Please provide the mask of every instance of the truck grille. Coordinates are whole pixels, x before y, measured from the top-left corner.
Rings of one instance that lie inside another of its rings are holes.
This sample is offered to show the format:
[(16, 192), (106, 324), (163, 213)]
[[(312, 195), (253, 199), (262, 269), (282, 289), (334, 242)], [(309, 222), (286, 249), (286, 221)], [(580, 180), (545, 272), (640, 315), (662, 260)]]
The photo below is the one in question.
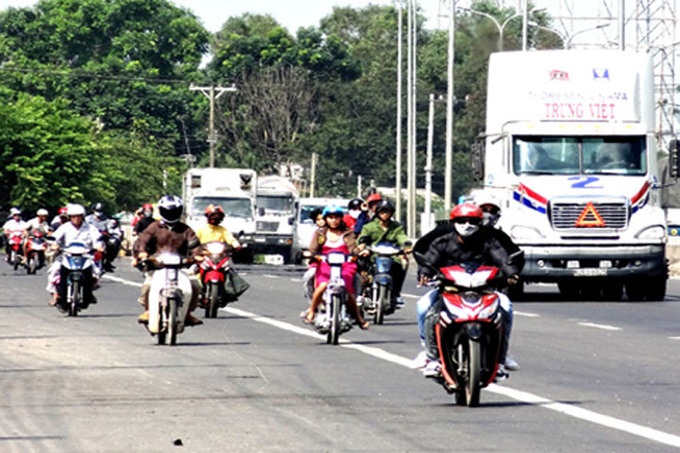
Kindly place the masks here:
[[(577, 227), (576, 224), (587, 206), (587, 202), (553, 202), (550, 206), (551, 221), (554, 229), (559, 230), (583, 230), (585, 227)], [(613, 229), (622, 229), (627, 227), (628, 215), (629, 217), (627, 204), (620, 202), (592, 202), (593, 206), (604, 222), (604, 226), (596, 226), (585, 228), (588, 229), (596, 228)]]
[(256, 224), (256, 230), (259, 232), (277, 232), (278, 230), (279, 223), (277, 222), (257, 221)]

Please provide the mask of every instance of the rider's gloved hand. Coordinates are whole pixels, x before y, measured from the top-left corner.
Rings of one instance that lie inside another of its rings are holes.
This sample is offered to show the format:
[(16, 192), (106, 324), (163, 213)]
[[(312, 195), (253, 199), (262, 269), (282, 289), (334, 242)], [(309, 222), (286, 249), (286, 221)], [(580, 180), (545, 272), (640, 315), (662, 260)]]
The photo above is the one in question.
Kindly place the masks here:
[(507, 283), (510, 285), (514, 285), (518, 283), (519, 281), (519, 276), (515, 274), (507, 278)]

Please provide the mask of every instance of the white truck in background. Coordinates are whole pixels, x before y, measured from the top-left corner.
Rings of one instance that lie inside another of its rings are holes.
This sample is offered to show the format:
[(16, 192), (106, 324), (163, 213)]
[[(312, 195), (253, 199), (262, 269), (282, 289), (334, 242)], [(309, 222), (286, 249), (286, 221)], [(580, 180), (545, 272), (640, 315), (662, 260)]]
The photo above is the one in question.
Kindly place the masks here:
[(294, 248), (297, 226), (296, 221), (299, 204), (299, 191), (288, 178), (273, 175), (260, 177), (257, 181), (256, 222), (253, 250), (255, 254), (270, 255), (280, 255), (284, 263), (288, 264), (294, 260)]
[(206, 223), (205, 210), (211, 204), (221, 206), (226, 215), (222, 224), (237, 238), (244, 248), (236, 257), (248, 261), (253, 258), (251, 248), (254, 243), (256, 228), (255, 216), (256, 198), (256, 184), (257, 176), (255, 171), (250, 169), (226, 168), (193, 168), (188, 170), (183, 179), (183, 200), (185, 204), (185, 213), (186, 223), (196, 230)]
[[(651, 55), (607, 50), (558, 50), (550, 51), (492, 53), (489, 65), (485, 145), (479, 152), (479, 171), (485, 189), (501, 201), (503, 211), (498, 225), (525, 251), (526, 264), (521, 276), (524, 282), (554, 282), (565, 297), (576, 298), (620, 300), (624, 289), (629, 300), (661, 301), (665, 297), (668, 272), (666, 257), (666, 222), (661, 204), (661, 184), (664, 180), (657, 150), (653, 65)], [(511, 297), (521, 296), (521, 284)]]

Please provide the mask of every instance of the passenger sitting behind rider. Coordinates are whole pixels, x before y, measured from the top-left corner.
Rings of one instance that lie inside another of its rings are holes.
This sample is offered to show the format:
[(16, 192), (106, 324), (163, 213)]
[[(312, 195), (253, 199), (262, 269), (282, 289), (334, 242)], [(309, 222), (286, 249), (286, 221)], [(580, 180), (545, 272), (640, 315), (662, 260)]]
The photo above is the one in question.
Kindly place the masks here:
[[(327, 206), (322, 213), (327, 225), (315, 231), (310, 246), (310, 253), (315, 255), (336, 252), (348, 254), (354, 253), (356, 238), (354, 232), (345, 225), (342, 220), (344, 213), (342, 208), (338, 206)], [(368, 329), (369, 325), (364, 319), (357, 306), (354, 291), (354, 278), (356, 271), (356, 263), (346, 262), (342, 267), (342, 275), (347, 293), (347, 304), (349, 311), (355, 318), (361, 329)], [(309, 324), (313, 323), (316, 312), (324, 292), (328, 285), (330, 277), (330, 266), (324, 261), (319, 261), (315, 275), (316, 287), (312, 299), (312, 304), (307, 315), (304, 319), (305, 323)]]
[[(186, 257), (192, 257), (200, 261), (200, 242), (194, 231), (187, 225), (180, 221), (183, 211), (183, 204), (180, 198), (176, 196), (168, 195), (160, 199), (158, 206), (161, 219), (150, 224), (140, 235), (134, 247), (135, 257), (132, 264), (136, 266), (139, 262), (158, 252), (173, 252)], [(196, 279), (190, 279), (192, 287), (192, 297), (185, 321), (185, 326), (192, 326), (204, 323), (190, 314), (197, 308), (200, 286)], [(141, 290), (139, 302), (146, 310), (138, 317), (138, 322), (147, 323), (149, 318), (148, 303), (152, 272), (148, 273)]]
[[(422, 285), (430, 281), (439, 269), (461, 263), (470, 262), (498, 267), (509, 284), (516, 284), (519, 278), (519, 270), (515, 264), (508, 262), (509, 255), (494, 236), (488, 234), (487, 230), (480, 230), (483, 217), (482, 209), (471, 203), (464, 203), (455, 207), (451, 213), (451, 219), (454, 225), (454, 231), (436, 239), (432, 242), (424, 256), (418, 257), (420, 282)], [(425, 338), (428, 363), (424, 371), (425, 377), (432, 377), (438, 375), (440, 370), (440, 364), (435, 334), (435, 329), (442, 307), (441, 297), (437, 297), (435, 302), (427, 313), (425, 320)], [(510, 309), (509, 300), (503, 293), (497, 293), (501, 301), (500, 305), (506, 317)], [(506, 357), (500, 357), (500, 363), (504, 363)], [(508, 350), (505, 344), (502, 350)]]
[[(404, 248), (405, 253), (410, 253), (411, 249), (410, 247), (411, 243), (404, 230), (403, 226), (392, 218), (395, 211), (394, 205), (389, 200), (381, 200), (376, 207), (376, 214), (372, 221), (366, 224), (362, 229), (358, 239), (360, 255), (368, 257), (369, 251), (365, 249), (367, 245), (376, 245), (381, 242), (389, 243), (400, 248)], [(395, 259), (390, 270), (393, 282), (393, 300), (394, 308), (400, 308), (404, 304), (401, 295), (401, 291), (408, 266), (408, 261), (399, 259)]]

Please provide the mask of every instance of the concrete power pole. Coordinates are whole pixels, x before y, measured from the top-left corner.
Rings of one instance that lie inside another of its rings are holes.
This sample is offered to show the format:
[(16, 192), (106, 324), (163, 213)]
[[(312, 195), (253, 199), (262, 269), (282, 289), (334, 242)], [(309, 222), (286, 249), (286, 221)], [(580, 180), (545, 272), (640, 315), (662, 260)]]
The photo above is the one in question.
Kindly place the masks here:
[(215, 100), (219, 98), (224, 92), (233, 92), (238, 91), (233, 84), (231, 87), (216, 87), (212, 85), (208, 87), (198, 87), (190, 84), (190, 91), (199, 91), (208, 97), (210, 104), (209, 133), (208, 141), (210, 148), (210, 166), (211, 168), (215, 166), (215, 151), (216, 137), (214, 125), (215, 113)]

